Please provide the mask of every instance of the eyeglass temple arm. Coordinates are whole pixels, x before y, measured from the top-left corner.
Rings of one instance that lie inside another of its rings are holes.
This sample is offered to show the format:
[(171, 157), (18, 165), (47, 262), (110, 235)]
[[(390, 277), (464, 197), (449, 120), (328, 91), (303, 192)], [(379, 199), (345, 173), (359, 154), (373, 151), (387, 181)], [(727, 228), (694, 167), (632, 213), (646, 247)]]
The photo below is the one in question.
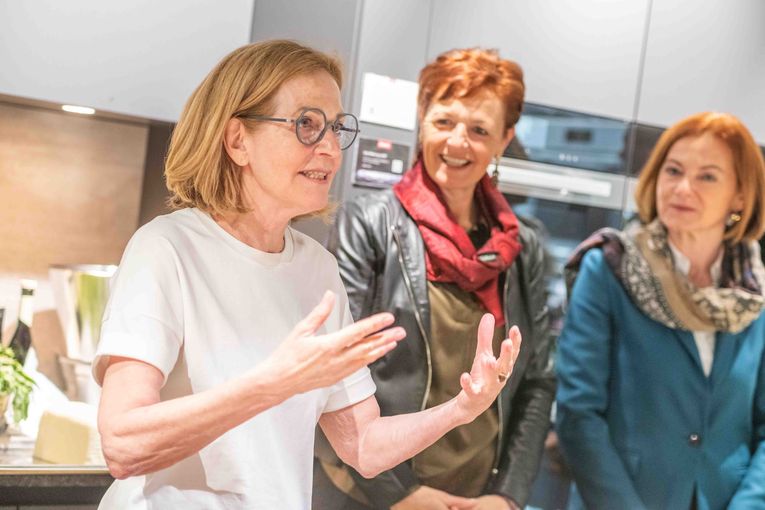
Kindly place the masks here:
[(255, 120), (269, 121), (282, 122), (293, 123), (297, 120), (295, 119), (281, 118), (271, 117), (259, 115), (245, 115), (245, 117)]

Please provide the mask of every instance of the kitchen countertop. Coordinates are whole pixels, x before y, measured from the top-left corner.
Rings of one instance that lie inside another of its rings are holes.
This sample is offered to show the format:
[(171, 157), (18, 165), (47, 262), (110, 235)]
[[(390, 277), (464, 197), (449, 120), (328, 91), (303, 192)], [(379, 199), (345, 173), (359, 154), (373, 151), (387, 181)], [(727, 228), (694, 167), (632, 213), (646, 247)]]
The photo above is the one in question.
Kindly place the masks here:
[(105, 466), (91, 465), (59, 465), (45, 463), (35, 460), (33, 454), (35, 439), (9, 430), (0, 435), (0, 504), (71, 504), (75, 505), (97, 503), (114, 480)]

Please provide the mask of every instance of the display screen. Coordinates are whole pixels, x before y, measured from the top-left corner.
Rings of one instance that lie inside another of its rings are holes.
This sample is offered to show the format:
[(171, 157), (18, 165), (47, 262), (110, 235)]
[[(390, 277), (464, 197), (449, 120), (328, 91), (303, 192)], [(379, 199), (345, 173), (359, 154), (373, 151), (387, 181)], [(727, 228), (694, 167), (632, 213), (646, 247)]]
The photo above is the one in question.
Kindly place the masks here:
[(626, 173), (628, 157), (629, 123), (621, 120), (582, 113), (530, 103), (526, 103), (521, 117), (516, 127), (516, 136), (505, 152), (505, 156), (537, 162), (597, 171), (622, 174)]

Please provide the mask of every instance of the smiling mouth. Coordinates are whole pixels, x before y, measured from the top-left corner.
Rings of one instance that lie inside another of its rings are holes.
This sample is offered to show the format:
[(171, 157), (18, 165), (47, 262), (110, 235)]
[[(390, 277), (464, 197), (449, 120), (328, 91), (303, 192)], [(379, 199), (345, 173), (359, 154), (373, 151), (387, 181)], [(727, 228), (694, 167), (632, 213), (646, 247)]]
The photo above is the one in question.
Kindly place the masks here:
[(312, 180), (317, 181), (327, 181), (329, 176), (329, 172), (326, 172), (314, 170), (310, 170), (308, 171), (304, 171), (298, 172), (302, 175)]
[(455, 158), (451, 157), (441, 154), (440, 158), (447, 166), (454, 167), (458, 168), (467, 166), (472, 162), (467, 159)]

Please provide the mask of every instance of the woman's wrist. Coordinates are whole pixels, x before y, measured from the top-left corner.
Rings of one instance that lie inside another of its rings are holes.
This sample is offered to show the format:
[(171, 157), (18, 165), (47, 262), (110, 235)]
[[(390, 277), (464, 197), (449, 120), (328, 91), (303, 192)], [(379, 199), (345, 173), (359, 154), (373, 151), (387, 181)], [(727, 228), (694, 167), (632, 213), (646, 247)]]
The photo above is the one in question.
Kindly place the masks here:
[(465, 397), (463, 390), (460, 393), (445, 404), (451, 407), (448, 414), (450, 418), (454, 421), (453, 426), (458, 426), (467, 424), (472, 422), (477, 416), (472, 410), (465, 406), (461, 399)]
[(278, 405), (298, 392), (292, 390), (289, 383), (276, 375), (265, 366), (259, 365), (245, 374), (241, 379), (247, 396), (253, 397), (253, 403), (256, 408), (256, 412), (261, 412), (263, 407), (272, 407)]

